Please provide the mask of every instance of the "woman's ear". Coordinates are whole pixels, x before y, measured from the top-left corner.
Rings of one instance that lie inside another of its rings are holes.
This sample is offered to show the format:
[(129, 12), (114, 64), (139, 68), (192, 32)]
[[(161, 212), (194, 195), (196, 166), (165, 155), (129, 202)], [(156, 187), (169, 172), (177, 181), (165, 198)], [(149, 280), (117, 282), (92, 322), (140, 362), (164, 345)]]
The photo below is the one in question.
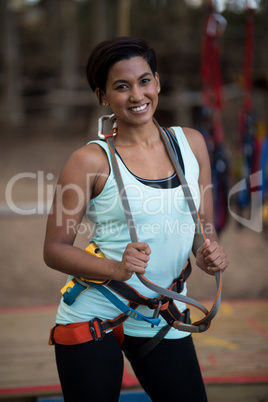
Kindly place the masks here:
[(98, 99), (100, 104), (103, 106), (109, 106), (109, 104), (105, 99), (105, 93), (101, 90), (98, 88), (96, 88), (95, 93)]
[(161, 89), (159, 74), (156, 72), (155, 73), (155, 78), (157, 86), (157, 92), (160, 93)]

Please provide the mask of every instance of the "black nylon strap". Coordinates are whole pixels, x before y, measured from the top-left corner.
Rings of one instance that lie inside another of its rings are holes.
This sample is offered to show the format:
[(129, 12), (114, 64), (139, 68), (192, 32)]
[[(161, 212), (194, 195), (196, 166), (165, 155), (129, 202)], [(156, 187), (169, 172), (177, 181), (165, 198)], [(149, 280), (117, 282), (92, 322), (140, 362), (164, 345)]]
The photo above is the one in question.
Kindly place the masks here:
[[(100, 322), (100, 326), (103, 332), (116, 328), (129, 318), (126, 314), (123, 313), (121, 314), (113, 320), (108, 320), (102, 321)], [(134, 309), (138, 308), (137, 307), (137, 305), (133, 303), (129, 303), (129, 306)]]
[(164, 338), (171, 328), (171, 326), (170, 325), (166, 325), (152, 338), (140, 347), (132, 351), (124, 352), (127, 359), (131, 362), (132, 362), (136, 361), (140, 359), (148, 353)]
[[(112, 280), (105, 286), (129, 301), (137, 304), (148, 305), (148, 297), (143, 296), (132, 287), (125, 282)], [(190, 260), (186, 267), (179, 277), (174, 280), (172, 284), (168, 289), (177, 292), (175, 293), (179, 293), (184, 289), (180, 289), (181, 283), (186, 282), (191, 272), (191, 266)], [(166, 302), (162, 300), (163, 304)]]
[[(171, 324), (167, 324), (166, 326), (162, 327), (162, 329), (152, 338), (140, 347), (131, 351), (124, 352), (126, 357), (131, 363), (140, 359), (146, 355), (148, 353), (162, 341), (171, 328)], [(181, 321), (185, 323), (185, 324), (189, 324), (189, 311), (187, 308), (181, 315)], [(160, 314), (164, 317), (164, 315), (165, 311), (168, 315), (169, 314), (168, 310), (164, 310), (164, 312)], [(171, 305), (175, 310), (174, 304)]]

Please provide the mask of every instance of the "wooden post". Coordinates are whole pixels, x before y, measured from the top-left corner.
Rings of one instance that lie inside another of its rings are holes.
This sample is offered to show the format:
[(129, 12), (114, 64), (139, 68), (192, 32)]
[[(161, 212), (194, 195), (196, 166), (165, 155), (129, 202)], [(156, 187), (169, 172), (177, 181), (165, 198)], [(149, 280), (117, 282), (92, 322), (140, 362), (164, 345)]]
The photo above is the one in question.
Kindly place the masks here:
[[(59, 28), (60, 41), (57, 41), (59, 56), (60, 85), (61, 89), (66, 90), (69, 97), (70, 97), (71, 91), (76, 89), (77, 81), (78, 58), (79, 50), (78, 33), (77, 29), (76, 10), (76, 5), (74, 0), (57, 0), (59, 13), (56, 16)], [(57, 129), (62, 129), (67, 125), (71, 112), (71, 106), (66, 104), (66, 98), (63, 103), (53, 108), (52, 115)]]
[(0, 11), (1, 43), (3, 59), (3, 74), (4, 78), (3, 82), (4, 86), (4, 98), (1, 106), (5, 122), (8, 126), (18, 127), (25, 121), (24, 114), (23, 105), (21, 97), (21, 77), (20, 70), (21, 62), (19, 40), (15, 18), (13, 12), (8, 9), (8, 0), (2, 0), (0, 3)]
[(130, 0), (119, 0), (119, 13), (118, 30), (117, 35), (120, 36), (129, 36), (130, 34)]

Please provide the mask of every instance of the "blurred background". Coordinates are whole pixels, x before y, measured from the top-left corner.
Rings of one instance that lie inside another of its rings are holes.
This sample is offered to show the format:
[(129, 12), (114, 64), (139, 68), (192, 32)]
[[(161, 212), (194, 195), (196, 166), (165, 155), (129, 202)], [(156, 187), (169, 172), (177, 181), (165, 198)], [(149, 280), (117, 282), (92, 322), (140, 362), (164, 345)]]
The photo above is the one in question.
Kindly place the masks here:
[[(204, 135), (210, 152), (214, 186), (215, 222), (222, 241), (230, 256), (231, 266), (225, 277), (224, 298), (262, 298), (268, 296), (267, 257), (267, 133), (268, 113), (268, 0), (251, 1), (233, 0), (220, 1), (188, 0), (0, 0), (0, 118), (1, 132), (0, 161), (1, 264), (0, 301), (2, 307), (37, 304), (51, 304), (59, 302), (59, 290), (66, 277), (45, 267), (42, 258), (42, 250), (46, 218), (59, 173), (71, 152), (97, 136), (97, 119), (108, 112), (99, 106), (86, 81), (85, 68), (90, 51), (100, 41), (117, 36), (132, 36), (145, 38), (156, 50), (162, 87), (156, 117), (162, 126), (178, 125), (195, 127)], [(193, 296), (204, 298), (214, 294), (214, 287), (208, 292), (196, 285), (199, 280), (199, 272), (193, 281)], [(82, 233), (78, 241), (82, 246), (88, 242), (88, 233)], [(253, 265), (257, 275), (252, 286), (251, 275)], [(257, 203), (252, 206), (252, 190), (257, 194)], [(260, 173), (253, 184), (251, 178), (256, 172)], [(231, 191), (237, 183), (241, 183), (239, 190)]]
[[(156, 118), (161, 126), (188, 126), (196, 128), (204, 135), (211, 158), (215, 219), (220, 241), (228, 253), (230, 265), (223, 276), (222, 304), (211, 330), (195, 339), (211, 402), (234, 401), (253, 402), (268, 401), (267, 339), (268, 261), (268, 55), (268, 0), (0, 0), (0, 7), (0, 293), (0, 400), (33, 402), (38, 395), (61, 394), (53, 355), (54, 349), (47, 346), (48, 332), (54, 324), (56, 308), (61, 296), (60, 290), (66, 282), (66, 275), (48, 268), (43, 261), (43, 246), (47, 217), (57, 180), (63, 166), (72, 152), (97, 136), (98, 118), (108, 112), (99, 105), (86, 80), (85, 67), (91, 50), (100, 41), (120, 35), (145, 38), (156, 51), (161, 82), (161, 90)], [(189, 296), (202, 301), (209, 308), (216, 295), (215, 279), (196, 268), (192, 260), (193, 272), (188, 282)], [(89, 243), (91, 225), (85, 220), (79, 231), (75, 245), (83, 248)], [(123, 378), (123, 386), (127, 387), (137, 383), (132, 379)], [(194, 308), (190, 316), (196, 320)]]

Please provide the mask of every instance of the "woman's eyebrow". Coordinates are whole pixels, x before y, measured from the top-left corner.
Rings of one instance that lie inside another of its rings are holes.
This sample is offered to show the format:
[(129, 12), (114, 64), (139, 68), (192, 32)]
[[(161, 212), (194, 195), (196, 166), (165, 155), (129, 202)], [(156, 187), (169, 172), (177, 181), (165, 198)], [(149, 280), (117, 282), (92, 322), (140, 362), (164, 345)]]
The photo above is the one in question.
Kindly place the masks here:
[(153, 75), (149, 72), (146, 72), (144, 73), (138, 78), (139, 80), (142, 79), (148, 75), (152, 76), (150, 75)]
[[(128, 80), (121, 79), (117, 79), (119, 80), (114, 81), (112, 85), (115, 85), (119, 83), (128, 83)], [(153, 75), (149, 72), (147, 72), (143, 73), (140, 77), (139, 75), (138, 80), (140, 80), (147, 76), (147, 75), (151, 75), (149, 76)]]

